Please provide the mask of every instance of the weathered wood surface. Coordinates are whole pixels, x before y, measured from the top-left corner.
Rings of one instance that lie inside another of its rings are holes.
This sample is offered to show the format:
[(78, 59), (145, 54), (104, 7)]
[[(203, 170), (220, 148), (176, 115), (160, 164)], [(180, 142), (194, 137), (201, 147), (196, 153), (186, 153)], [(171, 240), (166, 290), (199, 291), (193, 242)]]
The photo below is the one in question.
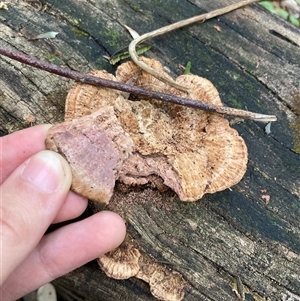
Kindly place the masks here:
[[(172, 193), (161, 194), (151, 190), (116, 193), (115, 199), (131, 200), (130, 204), (120, 211), (128, 222), (128, 230), (144, 250), (153, 256), (156, 260), (181, 273), (189, 285), (186, 291), (184, 300), (237, 300), (230, 281), (239, 276), (244, 285), (247, 300), (300, 300), (300, 157), (294, 150), (295, 136), (290, 126), (296, 119), (294, 112), (296, 103), (295, 92), (300, 91), (300, 31), (268, 12), (258, 5), (251, 6), (215, 19), (161, 36), (153, 40), (155, 47), (149, 55), (157, 58), (176, 75), (182, 72), (178, 66), (192, 61), (192, 73), (208, 78), (216, 85), (224, 104), (263, 113), (275, 114), (279, 120), (272, 125), (272, 134), (266, 135), (263, 124), (249, 121), (233, 125), (246, 141), (249, 152), (249, 163), (246, 175), (241, 182), (230, 190), (207, 196), (195, 203), (181, 203)], [(38, 10), (39, 2), (11, 0), (8, 4), (8, 11), (0, 10), (0, 43), (46, 60), (84, 72), (96, 68), (114, 72), (115, 67), (111, 66), (102, 58), (129, 44), (130, 36), (121, 24), (126, 24), (143, 33), (182, 19), (233, 3), (234, 1), (206, 1), (202, 0), (180, 1), (167, 0), (161, 1), (99, 1), (46, 0), (42, 2), (42, 9)], [(63, 120), (65, 96), (72, 83), (68, 80), (26, 66), (1, 56), (0, 63), (0, 130), (3, 134), (35, 124), (48, 122), (55, 123)], [(54, 282), (59, 291), (76, 299), (101, 300), (156, 300), (150, 294), (148, 286), (140, 280), (132, 279), (120, 281), (110, 279), (98, 270), (97, 263), (93, 262)], [(60, 32), (56, 39), (32, 41), (27, 39), (48, 31)], [(270, 201), (263, 200), (262, 195), (270, 195)]]

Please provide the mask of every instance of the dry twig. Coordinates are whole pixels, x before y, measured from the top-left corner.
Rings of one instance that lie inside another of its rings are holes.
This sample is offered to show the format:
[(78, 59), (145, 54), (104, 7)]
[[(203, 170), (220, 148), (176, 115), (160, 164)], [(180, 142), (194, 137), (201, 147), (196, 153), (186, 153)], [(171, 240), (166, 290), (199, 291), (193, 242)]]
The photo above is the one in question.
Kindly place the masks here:
[(168, 79), (139, 59), (136, 51), (136, 47), (139, 43), (143, 42), (148, 39), (164, 34), (194, 23), (207, 20), (245, 6), (259, 1), (261, 0), (245, 0), (228, 6), (223, 8), (212, 11), (208, 13), (203, 14), (187, 19), (177, 22), (142, 35), (139, 37), (134, 39), (130, 44), (128, 49), (132, 60), (142, 69), (149, 73), (158, 79), (170, 85), (171, 86), (188, 93), (189, 92), (187, 88), (180, 85), (173, 80)]
[(223, 106), (217, 106), (200, 101), (197, 101), (168, 94), (161, 93), (154, 91), (146, 90), (139, 87), (126, 84), (101, 78), (83, 74), (79, 72), (57, 66), (57, 65), (42, 61), (18, 51), (7, 48), (0, 45), (0, 54), (4, 55), (18, 61), (42, 70), (68, 78), (80, 82), (98, 86), (102, 86), (130, 93), (137, 96), (141, 96), (150, 99), (156, 99), (176, 104), (195, 108), (230, 116), (240, 117), (244, 119), (248, 119), (265, 122), (276, 121), (276, 116), (272, 115), (267, 115), (245, 111)]

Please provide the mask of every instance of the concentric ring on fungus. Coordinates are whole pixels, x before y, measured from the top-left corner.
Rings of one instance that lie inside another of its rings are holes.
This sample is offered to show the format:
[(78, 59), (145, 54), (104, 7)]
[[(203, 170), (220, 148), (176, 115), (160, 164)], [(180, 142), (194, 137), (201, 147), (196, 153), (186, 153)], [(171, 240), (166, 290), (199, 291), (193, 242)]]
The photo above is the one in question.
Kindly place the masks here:
[[(247, 150), (244, 140), (240, 137), (235, 129), (231, 128), (228, 121), (220, 115), (195, 109), (154, 100), (146, 100), (132, 101), (124, 98), (121, 92), (101, 87), (97, 87), (76, 82), (67, 96), (66, 105), (66, 121), (64, 129), (54, 126), (50, 129), (48, 138), (53, 142), (49, 148), (58, 143), (57, 131), (70, 130), (78, 123), (77, 119), (83, 116), (82, 127), (86, 128), (85, 123), (95, 130), (99, 130), (111, 139), (111, 148), (117, 157), (118, 164), (107, 167), (112, 169), (113, 178), (110, 184), (110, 191), (105, 198), (97, 199), (94, 194), (92, 199), (88, 194), (83, 196), (97, 201), (108, 202), (116, 179), (127, 184), (145, 184), (153, 174), (163, 179), (164, 183), (176, 192), (182, 201), (195, 201), (199, 199), (206, 193), (212, 193), (226, 189), (239, 182), (245, 173), (247, 164)], [(204, 78), (194, 75), (182, 75), (175, 80), (182, 85), (190, 88), (189, 98), (199, 100), (217, 105), (222, 105), (218, 92), (211, 82)], [(186, 97), (185, 93), (169, 86), (143, 71), (136, 81), (135, 85), (165, 93)], [(133, 62), (129, 61), (119, 66), (115, 77), (105, 71), (93, 71), (92, 75), (123, 82), (127, 81), (140, 70)], [(101, 120), (101, 111), (109, 107), (113, 107), (114, 123), (121, 136), (118, 136), (119, 141), (126, 141), (127, 148), (119, 144), (114, 140), (110, 126), (104, 127), (98, 124), (91, 124), (89, 119), (98, 115), (97, 119)], [(87, 191), (85, 180), (75, 175), (82, 174), (83, 163), (79, 164), (70, 156), (75, 155), (70, 153), (65, 156), (72, 167), (73, 177), (80, 178), (81, 183), (74, 188), (75, 192)], [(159, 62), (152, 59), (141, 58), (150, 66), (167, 76)], [(90, 155), (93, 159), (93, 166), (101, 165), (101, 152)], [(85, 146), (84, 153), (90, 152), (89, 146)], [(93, 184), (101, 188), (101, 180)], [(92, 117), (85, 116), (93, 113)], [(85, 174), (90, 174), (88, 169)], [(94, 140), (91, 145), (95, 146)], [(71, 143), (70, 147), (75, 148)], [(77, 136), (76, 143), (79, 141)]]

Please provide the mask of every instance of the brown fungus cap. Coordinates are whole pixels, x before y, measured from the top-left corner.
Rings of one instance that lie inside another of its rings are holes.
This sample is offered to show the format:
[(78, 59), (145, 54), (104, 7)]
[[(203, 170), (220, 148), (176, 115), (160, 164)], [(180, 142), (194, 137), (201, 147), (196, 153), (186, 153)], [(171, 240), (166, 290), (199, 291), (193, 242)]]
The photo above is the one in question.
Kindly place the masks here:
[[(183, 201), (195, 201), (199, 199), (206, 193), (212, 193), (223, 190), (239, 182), (245, 173), (247, 164), (247, 149), (243, 139), (238, 135), (237, 131), (231, 128), (227, 120), (219, 115), (195, 109), (154, 100), (145, 100), (133, 101), (125, 99), (121, 92), (105, 88), (76, 83), (68, 94), (66, 106), (66, 120), (71, 120), (94, 112), (108, 106), (112, 106), (117, 120), (124, 131), (129, 134), (134, 146), (132, 152), (128, 152), (128, 158), (124, 159), (114, 178), (128, 184), (145, 184), (154, 175), (163, 179), (164, 183), (175, 191)], [(190, 88), (189, 98), (217, 105), (222, 105), (218, 92), (211, 82), (195, 75), (182, 75), (175, 80), (182, 85)], [(177, 90), (158, 80), (149, 74), (143, 71), (138, 77), (135, 85), (148, 89), (176, 95), (186, 97), (185, 93)], [(135, 77), (139, 69), (133, 62), (128, 62), (121, 65), (116, 72), (116, 77), (104, 71), (93, 71), (92, 75), (123, 82), (127, 82), (131, 77)], [(154, 60), (143, 58), (145, 62), (166, 76), (160, 63)]]
[(118, 170), (122, 168), (123, 163), (133, 151), (133, 142), (129, 135), (124, 131), (117, 119), (112, 106), (106, 106), (92, 114), (66, 122), (52, 126), (49, 130), (45, 143), (47, 148), (60, 153), (65, 157), (71, 167), (72, 177), (72, 190), (83, 196), (92, 200), (104, 203), (108, 203), (113, 193), (115, 182), (118, 176)]
[(183, 299), (186, 286), (186, 282), (185, 282), (180, 274), (158, 263), (153, 261), (153, 259), (145, 254), (142, 254), (139, 261), (140, 266), (140, 270), (136, 276), (136, 278), (142, 279), (149, 284), (151, 293), (155, 297), (160, 300), (169, 301), (179, 301)]
[(139, 262), (140, 254), (139, 250), (129, 244), (123, 243), (121, 246), (114, 250), (103, 255), (98, 258), (98, 263), (101, 268), (106, 274), (109, 277), (116, 279), (127, 279), (131, 277), (136, 276), (140, 269)]
[(150, 290), (153, 296), (160, 300), (169, 301), (179, 301), (183, 299), (186, 286), (186, 283), (180, 274), (158, 263), (151, 257), (143, 252), (138, 250), (129, 240), (125, 240), (118, 248), (99, 257), (98, 259), (98, 263), (100, 267), (105, 273), (109, 277), (116, 279), (127, 279), (131, 277), (136, 277), (148, 283), (150, 287)]

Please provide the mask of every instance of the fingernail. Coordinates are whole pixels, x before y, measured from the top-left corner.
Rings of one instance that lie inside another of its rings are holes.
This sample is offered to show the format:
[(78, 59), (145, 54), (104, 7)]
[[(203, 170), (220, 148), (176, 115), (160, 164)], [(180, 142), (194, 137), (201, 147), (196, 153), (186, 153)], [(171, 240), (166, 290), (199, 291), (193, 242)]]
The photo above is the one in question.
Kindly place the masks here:
[(64, 165), (59, 156), (59, 155), (51, 151), (42, 151), (29, 159), (22, 173), (22, 178), (25, 180), (30, 182), (40, 190), (47, 193), (54, 193), (62, 186), (62, 182), (64, 179), (65, 174)]

